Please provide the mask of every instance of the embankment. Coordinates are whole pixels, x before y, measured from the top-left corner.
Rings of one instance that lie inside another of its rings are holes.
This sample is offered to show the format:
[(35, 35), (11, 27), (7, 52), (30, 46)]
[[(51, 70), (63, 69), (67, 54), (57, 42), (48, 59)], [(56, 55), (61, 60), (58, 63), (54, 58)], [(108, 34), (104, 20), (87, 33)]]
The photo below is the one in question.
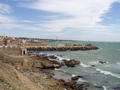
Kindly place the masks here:
[(26, 47), (27, 51), (68, 51), (68, 50), (72, 51), (76, 51), (80, 50), (84, 51), (89, 50), (95, 50), (100, 49), (98, 47), (91, 45), (82, 45), (78, 46), (65, 46), (67, 47), (59, 46), (60, 47), (53, 46), (39, 47)]

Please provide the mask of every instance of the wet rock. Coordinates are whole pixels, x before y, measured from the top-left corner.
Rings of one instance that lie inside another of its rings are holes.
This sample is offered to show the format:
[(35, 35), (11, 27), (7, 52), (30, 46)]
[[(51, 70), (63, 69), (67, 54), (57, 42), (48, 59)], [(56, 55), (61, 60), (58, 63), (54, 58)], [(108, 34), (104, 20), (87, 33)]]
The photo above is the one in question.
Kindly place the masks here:
[(39, 55), (36, 55), (36, 58), (39, 59), (44, 59), (48, 60), (48, 56), (44, 56), (43, 54), (43, 56)]
[(77, 83), (78, 82), (72, 81), (70, 82), (65, 82), (64, 85), (73, 89), (74, 89)]
[(88, 83), (85, 83), (81, 84), (75, 84), (77, 85), (73, 88), (76, 90), (87, 90), (90, 85)]
[(45, 63), (41, 63), (43, 67), (43, 69), (49, 69), (60, 68), (61, 66), (61, 64), (56, 61), (52, 61), (48, 63), (47, 62)]
[(67, 82), (63, 80), (59, 81), (66, 87), (71, 89), (67, 89), (70, 90), (72, 89), (73, 90), (87, 90), (87, 89), (90, 85), (87, 83), (77, 84), (77, 82), (75, 81)]
[(117, 85), (111, 88), (114, 90), (120, 90), (120, 84), (118, 85)]
[(95, 65), (90, 65), (93, 67), (95, 67)]
[(79, 78), (83, 78), (83, 76), (74, 76), (76, 77), (72, 77), (71, 80), (78, 80)]
[(105, 61), (99, 61), (100, 64), (104, 64), (108, 62)]
[(80, 64), (80, 61), (74, 60), (66, 61), (68, 60), (63, 60), (62, 65), (65, 65), (69, 67), (76, 67), (74, 66)]
[(47, 56), (51, 59), (57, 59), (57, 57), (53, 55), (49, 56)]
[(96, 85), (94, 87), (102, 89), (104, 87)]

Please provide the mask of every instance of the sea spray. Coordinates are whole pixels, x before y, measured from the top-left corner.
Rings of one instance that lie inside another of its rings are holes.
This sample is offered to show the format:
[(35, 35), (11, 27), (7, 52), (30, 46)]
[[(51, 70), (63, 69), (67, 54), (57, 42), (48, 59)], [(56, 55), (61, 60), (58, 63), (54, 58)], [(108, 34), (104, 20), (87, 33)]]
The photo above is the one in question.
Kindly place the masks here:
[(103, 86), (103, 89), (106, 90), (107, 90), (106, 86)]
[(103, 69), (96, 68), (96, 72), (97, 71), (105, 75), (110, 75), (117, 78), (120, 78), (120, 76), (111, 72), (102, 70)]
[(84, 64), (81, 62), (80, 64), (81, 66), (87, 68), (92, 66)]

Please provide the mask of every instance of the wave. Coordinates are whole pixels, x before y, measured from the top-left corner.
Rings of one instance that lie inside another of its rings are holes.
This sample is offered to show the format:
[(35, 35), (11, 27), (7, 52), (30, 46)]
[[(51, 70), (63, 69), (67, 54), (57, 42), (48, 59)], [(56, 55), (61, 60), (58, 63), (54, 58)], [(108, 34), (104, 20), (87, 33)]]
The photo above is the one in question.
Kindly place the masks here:
[(104, 90), (107, 90), (107, 87), (106, 86), (102, 86)]
[(79, 82), (86, 82), (88, 81), (81, 79), (83, 78), (79, 78), (78, 81)]
[(106, 75), (110, 75), (117, 78), (120, 78), (120, 76), (111, 72), (102, 70), (103, 69), (96, 68), (96, 72), (97, 71), (101, 73)]
[(81, 62), (80, 64), (81, 66), (87, 68), (92, 66), (85, 64), (84, 64)]
[(53, 70), (59, 71), (61, 69), (56, 68)]
[(69, 61), (71, 59), (61, 57), (56, 55), (57, 59), (62, 61), (63, 60), (68, 60)]
[[(58, 61), (67, 60), (69, 61), (71, 59), (67, 58), (64, 58), (54, 54), (47, 54), (47, 56), (55, 56), (57, 58), (55, 60), (60, 60)], [(53, 59), (48, 58), (51, 60), (53, 60)]]
[(99, 61), (91, 61), (93, 62), (89, 62), (89, 64), (94, 65), (100, 64), (99, 63)]
[(117, 62), (117, 65), (120, 65), (120, 62)]
[[(96, 68), (96, 72), (97, 71), (105, 75), (110, 75), (117, 78), (120, 78), (120, 75), (112, 73), (112, 72), (101, 70), (103, 69)], [(80, 65), (83, 67), (88, 68), (92, 66), (88, 65), (81, 63)]]
[(75, 77), (77, 75), (73, 74), (72, 73), (72, 77)]

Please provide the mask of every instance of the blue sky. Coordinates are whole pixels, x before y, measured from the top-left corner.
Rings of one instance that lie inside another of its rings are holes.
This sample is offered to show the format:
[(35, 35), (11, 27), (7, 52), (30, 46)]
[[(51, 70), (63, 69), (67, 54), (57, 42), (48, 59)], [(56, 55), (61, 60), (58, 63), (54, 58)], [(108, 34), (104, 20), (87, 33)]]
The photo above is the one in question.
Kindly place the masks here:
[(27, 37), (55, 39), (56, 37), (59, 39), (64, 39), (81, 40), (102, 41), (120, 41), (120, 0), (70, 0), (0, 0), (0, 35), (6, 33), (11, 36), (23, 37)]

